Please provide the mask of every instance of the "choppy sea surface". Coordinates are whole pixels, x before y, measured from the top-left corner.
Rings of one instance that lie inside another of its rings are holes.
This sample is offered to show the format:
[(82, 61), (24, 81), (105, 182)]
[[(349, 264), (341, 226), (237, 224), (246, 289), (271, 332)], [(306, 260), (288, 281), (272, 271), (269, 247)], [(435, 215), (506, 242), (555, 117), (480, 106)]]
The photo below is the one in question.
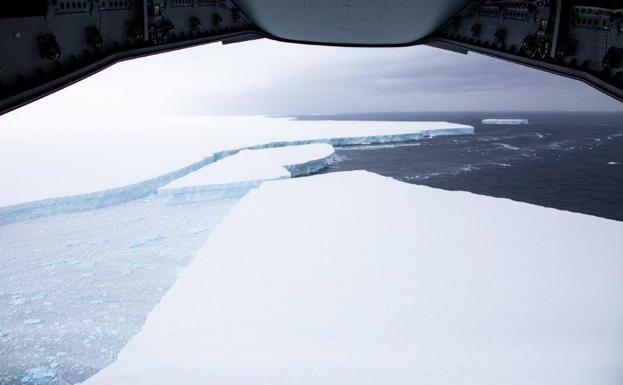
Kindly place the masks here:
[[(330, 172), (363, 169), (406, 182), (450, 190), (461, 190), (489, 196), (506, 198), (523, 202), (623, 221), (623, 112), (557, 112), (553, 113), (491, 112), (451, 113), (394, 113), (317, 116), (302, 116), (298, 119), (427, 121), (441, 120), (475, 126), (475, 135), (438, 137), (427, 140), (397, 145), (341, 147), (337, 149), (337, 160), (325, 172)], [(481, 120), (487, 118), (524, 118), (530, 120), (528, 125), (482, 125)]]

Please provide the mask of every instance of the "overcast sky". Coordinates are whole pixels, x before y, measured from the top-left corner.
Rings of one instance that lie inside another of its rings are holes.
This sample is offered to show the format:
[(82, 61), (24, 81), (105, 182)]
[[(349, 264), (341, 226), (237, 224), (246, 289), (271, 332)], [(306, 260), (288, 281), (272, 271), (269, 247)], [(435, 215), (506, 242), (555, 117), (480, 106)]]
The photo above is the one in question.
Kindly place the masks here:
[(580, 82), (476, 54), (463, 55), (423, 46), (418, 47), (362, 49), (297, 45), (262, 40), (224, 46), (216, 44), (192, 48), (117, 64), (79, 83), (31, 105), (26, 110), (49, 117), (76, 114), (94, 117), (102, 114), (129, 115), (156, 115), (262, 114), (266, 115), (356, 112), (470, 110), (623, 110), (622, 104)]

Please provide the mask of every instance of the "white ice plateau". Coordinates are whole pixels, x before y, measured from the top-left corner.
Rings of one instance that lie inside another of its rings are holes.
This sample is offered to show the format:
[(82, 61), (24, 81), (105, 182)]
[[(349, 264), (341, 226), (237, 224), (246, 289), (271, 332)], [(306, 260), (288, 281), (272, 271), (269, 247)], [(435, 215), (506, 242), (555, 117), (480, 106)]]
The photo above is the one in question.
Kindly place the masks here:
[(140, 332), (123, 348), (115, 362), (86, 381), (86, 385), (182, 384), (263, 385), (350, 384), (354, 385), (399, 384), (519, 384), (616, 385), (622, 382), (623, 305), (619, 295), (623, 290), (623, 223), (463, 192), (452, 192), (407, 184), (366, 172), (358, 171), (267, 182), (244, 197), (214, 231), (206, 243), (148, 317)]

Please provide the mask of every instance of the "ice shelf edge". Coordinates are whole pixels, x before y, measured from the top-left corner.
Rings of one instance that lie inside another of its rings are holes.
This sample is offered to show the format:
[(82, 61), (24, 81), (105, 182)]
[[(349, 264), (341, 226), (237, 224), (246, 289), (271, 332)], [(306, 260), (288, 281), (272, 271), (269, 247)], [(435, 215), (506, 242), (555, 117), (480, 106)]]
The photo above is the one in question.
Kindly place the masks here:
[(440, 136), (455, 135), (468, 135), (474, 133), (474, 127), (466, 126), (460, 127), (425, 130), (409, 133), (381, 135), (310, 139), (272, 142), (232, 149), (228, 149), (216, 152), (197, 162), (159, 176), (125, 186), (84, 194), (47, 199), (0, 207), (0, 225), (51, 215), (89, 210), (115, 205), (141, 198), (157, 192), (160, 188), (207, 165), (236, 154), (243, 150), (251, 150), (320, 143), (325, 143), (335, 146), (366, 145), (407, 142)]

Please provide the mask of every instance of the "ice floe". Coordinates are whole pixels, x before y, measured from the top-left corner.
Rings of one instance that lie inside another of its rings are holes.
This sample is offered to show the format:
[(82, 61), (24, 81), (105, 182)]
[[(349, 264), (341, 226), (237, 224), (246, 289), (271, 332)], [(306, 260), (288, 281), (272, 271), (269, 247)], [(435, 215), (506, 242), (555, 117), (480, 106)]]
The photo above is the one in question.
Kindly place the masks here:
[(51, 380), (56, 376), (56, 372), (50, 367), (34, 367), (36, 368), (29, 369), (22, 378), (21, 381), (22, 383), (37, 384), (42, 384), (47, 383)]

